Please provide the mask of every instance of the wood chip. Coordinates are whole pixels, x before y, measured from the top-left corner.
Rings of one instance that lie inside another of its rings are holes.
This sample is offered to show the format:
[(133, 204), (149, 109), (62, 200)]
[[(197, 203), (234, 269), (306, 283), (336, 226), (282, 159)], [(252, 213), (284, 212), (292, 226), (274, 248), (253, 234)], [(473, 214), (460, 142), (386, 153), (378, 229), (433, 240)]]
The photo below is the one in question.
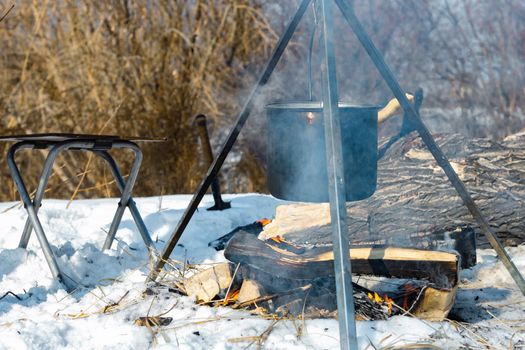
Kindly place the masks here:
[(140, 317), (134, 322), (136, 326), (151, 327), (166, 326), (170, 324), (174, 318), (170, 317), (165, 317), (153, 316), (151, 317)]
[(188, 296), (193, 296), (199, 301), (204, 302), (208, 302), (210, 301), (222, 292), (225, 292), (232, 284), (233, 279), (232, 266), (230, 263), (223, 263), (214, 266), (206, 270), (196, 274), (186, 279), (183, 284)]

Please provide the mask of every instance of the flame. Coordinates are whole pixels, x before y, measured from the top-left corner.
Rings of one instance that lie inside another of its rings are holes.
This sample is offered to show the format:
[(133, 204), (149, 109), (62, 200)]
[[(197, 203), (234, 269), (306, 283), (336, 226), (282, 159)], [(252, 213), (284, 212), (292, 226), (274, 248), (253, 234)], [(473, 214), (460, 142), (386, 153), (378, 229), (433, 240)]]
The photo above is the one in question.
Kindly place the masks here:
[(240, 289), (236, 289), (236, 290), (230, 292), (226, 298), (226, 300), (231, 301), (237, 301), (240, 293)]
[(310, 125), (314, 124), (315, 118), (315, 114), (311, 112), (307, 112), (306, 114), (306, 118), (309, 125)]
[(388, 308), (388, 313), (391, 314), (394, 301), (389, 297), (385, 294), (382, 298), (376, 291), (372, 295), (369, 291), (368, 296), (369, 299), (377, 304), (385, 304)]
[(256, 222), (263, 226), (263, 227), (269, 224), (272, 220), (265, 218), (261, 219), (256, 221)]
[(373, 301), (378, 304), (382, 303), (384, 301), (383, 298), (380, 297), (378, 293), (374, 292), (372, 295), (372, 293), (368, 293), (368, 295), (369, 299)]
[(282, 237), (278, 235), (278, 236), (271, 237), (270, 239), (275, 242), (278, 243), (282, 243), (287, 242)]
[(228, 293), (224, 299), (217, 305), (220, 306), (225, 306), (229, 304), (230, 303), (235, 303), (238, 299), (240, 292), (240, 288), (233, 290), (228, 292)]

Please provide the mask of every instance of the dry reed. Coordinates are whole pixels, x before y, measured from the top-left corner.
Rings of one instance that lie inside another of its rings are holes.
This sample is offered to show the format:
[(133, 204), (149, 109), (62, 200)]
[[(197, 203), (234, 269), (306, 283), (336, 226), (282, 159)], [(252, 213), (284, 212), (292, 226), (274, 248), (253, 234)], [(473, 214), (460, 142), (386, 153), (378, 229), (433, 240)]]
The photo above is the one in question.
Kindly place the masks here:
[[(176, 1), (160, 0), (57, 1), (21, 0), (0, 26), (0, 63), (0, 134), (19, 134), (43, 132), (63, 132), (132, 135), (170, 138), (168, 142), (156, 145), (143, 145), (145, 156), (135, 193), (139, 195), (192, 192), (201, 179), (205, 166), (200, 161), (200, 148), (192, 127), (192, 116), (200, 112), (213, 117), (212, 124), (218, 127), (228, 123), (237, 107), (236, 95), (247, 85), (242, 72), (258, 70), (276, 38), (255, 0)], [(68, 198), (74, 193), (79, 197), (115, 196), (119, 193), (100, 160), (71, 153), (61, 155), (55, 167), (48, 196)], [(17, 195), (4, 161), (0, 163), (0, 200), (15, 200)], [(43, 151), (35, 160), (19, 159), (29, 186), (34, 188), (40, 171), (37, 165), (46, 157)], [(116, 152), (117, 159), (123, 164), (124, 174), (132, 158)], [(1, 144), (0, 153), (5, 157), (7, 145)]]

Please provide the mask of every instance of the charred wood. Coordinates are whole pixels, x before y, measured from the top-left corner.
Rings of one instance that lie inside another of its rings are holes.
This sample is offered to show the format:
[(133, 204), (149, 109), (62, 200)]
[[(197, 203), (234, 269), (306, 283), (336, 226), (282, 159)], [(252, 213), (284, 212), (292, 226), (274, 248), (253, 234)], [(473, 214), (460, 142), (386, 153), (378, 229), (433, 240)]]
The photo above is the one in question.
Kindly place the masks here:
[[(240, 265), (243, 284), (249, 287), (252, 298), (240, 298), (235, 307), (257, 307), (284, 316), (289, 315), (311, 317), (334, 317), (337, 312), (333, 258), (333, 253), (330, 247), (311, 247), (298, 253), (296, 249), (288, 249), (287, 242), (282, 240), (278, 246), (270, 241), (261, 241), (250, 232), (238, 230), (229, 242), (225, 250), (225, 258)], [(380, 295), (353, 281), (354, 291), (354, 299), (357, 317), (364, 320), (383, 319), (398, 313), (409, 312), (428, 319), (441, 320), (447, 315), (453, 304), (457, 290), (458, 272), (458, 256), (451, 253), (410, 248), (388, 247), (354, 247), (350, 249), (353, 274), (406, 278), (411, 282), (398, 284), (399, 289)]]
[[(389, 247), (382, 246), (364, 247), (351, 247), (350, 256), (352, 263), (352, 272), (356, 275), (362, 274), (389, 277), (421, 279), (425, 279), (440, 287), (451, 287), (457, 283), (458, 259), (456, 255), (450, 253), (409, 248)], [(316, 247), (306, 250), (301, 254), (277, 247), (260, 240), (251, 234), (239, 230), (229, 242), (224, 252), (225, 256), (229, 261), (265, 271), (272, 279), (283, 278), (290, 280), (310, 280), (334, 275), (333, 252), (331, 247)], [(259, 280), (265, 287), (274, 283)]]

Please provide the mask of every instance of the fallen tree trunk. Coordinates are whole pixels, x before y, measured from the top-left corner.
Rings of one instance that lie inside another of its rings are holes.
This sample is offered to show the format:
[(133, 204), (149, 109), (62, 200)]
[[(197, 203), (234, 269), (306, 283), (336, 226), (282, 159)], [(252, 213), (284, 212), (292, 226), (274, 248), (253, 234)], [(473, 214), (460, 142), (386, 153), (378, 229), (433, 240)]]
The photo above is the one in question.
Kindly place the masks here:
[[(479, 234), (477, 225), (444, 174), (418, 137), (413, 133), (391, 145), (378, 164), (378, 189), (370, 199), (348, 204), (349, 235), (353, 243), (369, 243), (373, 242), (406, 246), (421, 246), (421, 240), (428, 236), (428, 243), (435, 239), (431, 236), (438, 234), (445, 240), (450, 233), (472, 229)], [(525, 134), (514, 135), (500, 142), (483, 139), (468, 140), (460, 135), (435, 135), (436, 140), (471, 193), (474, 199), (498, 236), (507, 245), (516, 245), (525, 242), (525, 223), (522, 219), (525, 215)], [(275, 220), (265, 228), (261, 238), (265, 239), (278, 235), (286, 235), (287, 240), (300, 245), (329, 245), (331, 241), (328, 204), (278, 208)], [(478, 247), (489, 247), (484, 236), (478, 236)]]

